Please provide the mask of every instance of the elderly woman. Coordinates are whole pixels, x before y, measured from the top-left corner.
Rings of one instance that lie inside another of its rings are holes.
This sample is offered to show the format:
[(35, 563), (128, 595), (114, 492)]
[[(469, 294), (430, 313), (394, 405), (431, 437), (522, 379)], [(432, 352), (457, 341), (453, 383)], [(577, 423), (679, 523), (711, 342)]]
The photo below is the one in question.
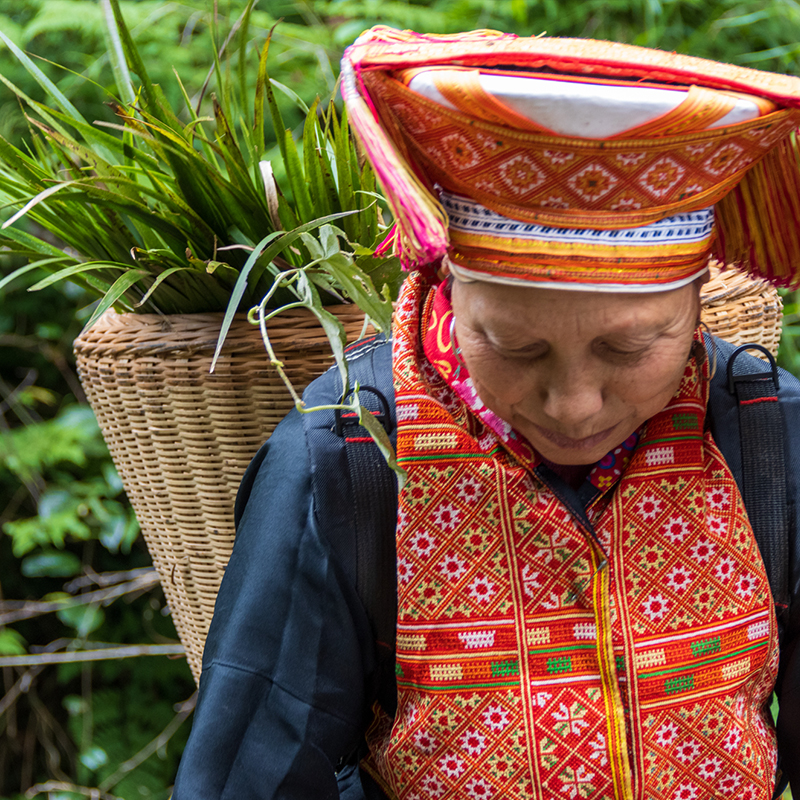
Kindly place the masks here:
[[(238, 541), (220, 596), (206, 654), (198, 714), (176, 787), (174, 798), (395, 798), (399, 800), (505, 798), (770, 799), (782, 774), (797, 775), (795, 608), (782, 609), (780, 631), (769, 583), (739, 488), (707, 414), (714, 365), (699, 329), (699, 292), (712, 254), (784, 283), (799, 252), (797, 157), (791, 137), (800, 120), (800, 81), (602, 41), (524, 39), (487, 32), (435, 38), (375, 28), (347, 52), (343, 71), (349, 114), (398, 220), (394, 245), (413, 269), (400, 299), (391, 346), (398, 460), (407, 475), (396, 500), (397, 643), (388, 679), (356, 575), (357, 543), (345, 529), (349, 512), (329, 496), (335, 482), (302, 443), (309, 430), (294, 413), (278, 429), (242, 484)], [(780, 663), (782, 679), (781, 757), (768, 706)], [(372, 342), (358, 352), (373, 361), (378, 381), (389, 385), (386, 343)], [(308, 390), (336, 395), (330, 375)], [(785, 375), (781, 397), (800, 393)]]

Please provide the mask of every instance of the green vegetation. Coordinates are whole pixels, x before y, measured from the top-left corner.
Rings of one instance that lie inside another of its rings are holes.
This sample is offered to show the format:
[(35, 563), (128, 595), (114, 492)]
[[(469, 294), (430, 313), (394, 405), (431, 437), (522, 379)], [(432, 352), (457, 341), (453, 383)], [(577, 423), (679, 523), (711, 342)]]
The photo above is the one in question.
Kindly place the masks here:
[[(245, 0), (220, 0), (216, 18), (213, 0), (120, 0), (119, 6), (154, 88), (144, 88), (144, 71), (133, 70), (126, 90), (123, 62), (108, 35), (107, 4), (94, 0), (0, 0), (1, 53), (0, 132), (21, 171), (1, 177), (8, 205), (0, 208), (2, 222), (55, 182), (73, 182), (39, 203), (9, 229), (20, 233), (0, 255), (0, 276), (9, 276), (30, 258), (31, 236), (40, 241), (39, 267), (0, 288), (0, 664), (0, 799), (18, 800), (33, 786), (43, 787), (36, 796), (72, 800), (86, 795), (71, 787), (101, 787), (105, 797), (167, 799), (188, 726), (194, 688), (186, 663), (163, 656), (177, 641), (134, 519), (74, 373), (70, 343), (98, 307), (96, 297), (134, 269), (146, 272), (114, 299), (123, 307), (134, 307), (164, 273), (160, 303), (205, 301), (207, 291), (222, 309), (253, 252), (237, 249), (215, 259), (222, 241), (251, 249), (279, 230), (290, 230), (319, 216), (305, 180), (319, 176), (315, 197), (330, 196), (325, 215), (347, 211), (356, 198), (333, 197), (328, 181), (348, 144), (330, 101), (342, 48), (375, 22), (437, 33), (486, 26), (526, 34), (574, 35), (618, 39), (762, 68), (799, 73), (800, 7), (792, 2), (664, 0), (424, 0), (260, 0), (244, 25)], [(342, 217), (325, 230), (311, 228), (280, 254), (283, 271), (319, 257), (302, 287), (313, 287), (321, 309), (331, 269), (364, 269), (379, 233), (378, 208), (367, 230), (354, 230), (354, 218)], [(268, 48), (275, 106), (254, 129), (260, 63), (269, 32), (281, 17)], [(795, 295), (788, 295), (783, 364), (800, 373), (800, 315)], [(243, 305), (258, 301), (275, 269), (263, 261), (243, 287)], [(88, 662), (80, 654), (113, 644), (161, 654)], [(88, 259), (126, 266), (79, 273), (48, 286), (53, 269), (81, 265)], [(286, 188), (274, 220), (260, 163), (270, 160), (278, 185)], [(97, 208), (99, 194), (112, 188), (127, 200), (120, 209)], [(51, 667), (36, 661), (45, 651), (76, 660)], [(371, 192), (370, 173), (352, 169), (353, 185)], [(204, 182), (199, 203), (194, 183), (213, 169), (223, 178)], [(386, 264), (370, 262), (378, 289), (386, 277)], [(218, 65), (213, 58), (241, 19)], [(31, 55), (30, 64), (10, 53), (10, 44)], [(317, 96), (323, 113), (306, 117)], [(140, 263), (125, 261), (132, 247), (139, 253)], [(30, 294), (25, 288), (43, 280), (42, 290)], [(45, 231), (49, 224), (62, 226), (57, 237)], [(32, 63), (51, 84), (36, 79)]]

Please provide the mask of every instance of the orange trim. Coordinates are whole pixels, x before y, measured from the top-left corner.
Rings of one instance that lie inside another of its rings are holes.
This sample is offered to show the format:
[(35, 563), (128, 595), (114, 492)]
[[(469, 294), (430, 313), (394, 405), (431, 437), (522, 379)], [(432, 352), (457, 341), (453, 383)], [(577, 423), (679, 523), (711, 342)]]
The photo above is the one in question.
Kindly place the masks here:
[(572, 38), (522, 38), (512, 34), (503, 35), (492, 31), (480, 31), (437, 37), (396, 31), (379, 26), (364, 34), (359, 41), (348, 49), (346, 57), (359, 70), (399, 69), (433, 64), (490, 67), (514, 63), (523, 69), (550, 69), (580, 75), (598, 75), (607, 77), (634, 78), (687, 85), (695, 84), (765, 97), (787, 107), (800, 107), (800, 78), (715, 62), (705, 59), (614, 42)]
[(598, 562), (598, 554), (594, 546), (590, 550), (592, 560), (595, 620), (597, 628), (597, 655), (603, 689), (603, 699), (605, 707), (608, 738), (607, 742), (609, 757), (609, 765), (615, 790), (614, 797), (620, 800), (633, 800), (632, 772), (628, 757), (625, 712), (621, 697), (613, 650), (609, 579), (609, 568), (607, 564), (601, 569)]
[(584, 257), (588, 259), (607, 259), (648, 262), (654, 259), (689, 257), (699, 254), (708, 255), (713, 238), (713, 232), (701, 241), (682, 244), (663, 241), (649, 245), (636, 246), (595, 244), (572, 242), (528, 240), (498, 236), (480, 236), (450, 229), (450, 241), (453, 248), (463, 251), (470, 249), (478, 250), (482, 249), (510, 256), (551, 255), (555, 257)]
[(546, 257), (526, 259), (504, 256), (482, 257), (478, 254), (455, 250), (450, 256), (453, 263), (469, 270), (497, 276), (534, 281), (547, 281), (576, 283), (662, 285), (690, 277), (700, 272), (708, 263), (708, 253), (701, 254), (694, 258), (676, 262), (675, 258), (654, 259), (647, 262), (634, 262), (597, 258), (581, 260), (567, 257), (560, 260)]
[(433, 74), (434, 83), (439, 92), (462, 113), (498, 125), (506, 125), (516, 129), (551, 136), (558, 136), (555, 132), (538, 124), (534, 121), (512, 109), (484, 89), (480, 82), (480, 73), (476, 70), (436, 70)]
[(655, 137), (676, 135), (708, 129), (717, 121), (721, 119), (735, 107), (735, 99), (715, 91), (696, 86), (691, 86), (686, 97), (676, 108), (646, 123), (609, 138), (616, 139), (626, 139), (644, 137)]

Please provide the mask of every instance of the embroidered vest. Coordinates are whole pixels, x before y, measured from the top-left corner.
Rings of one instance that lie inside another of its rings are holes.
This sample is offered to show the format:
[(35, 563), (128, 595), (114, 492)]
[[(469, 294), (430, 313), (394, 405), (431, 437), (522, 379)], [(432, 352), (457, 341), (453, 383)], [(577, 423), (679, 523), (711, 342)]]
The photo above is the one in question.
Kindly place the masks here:
[(614, 487), (591, 504), (584, 522), (570, 511), (466, 404), (424, 357), (420, 341), (420, 308), (428, 290), (419, 276), (409, 278), (396, 316), (394, 354), (398, 428), (397, 454), (409, 477), (399, 496), (397, 669), (398, 709), (393, 721), (380, 714), (368, 734), (372, 763), (386, 788), (400, 800), (560, 799), (695, 800), (736, 796), (737, 800), (770, 800), (777, 760), (775, 738), (765, 707), (777, 670), (777, 631), (767, 579), (735, 481), (704, 424), (707, 387), (691, 360), (676, 397), (646, 425), (629, 463)]

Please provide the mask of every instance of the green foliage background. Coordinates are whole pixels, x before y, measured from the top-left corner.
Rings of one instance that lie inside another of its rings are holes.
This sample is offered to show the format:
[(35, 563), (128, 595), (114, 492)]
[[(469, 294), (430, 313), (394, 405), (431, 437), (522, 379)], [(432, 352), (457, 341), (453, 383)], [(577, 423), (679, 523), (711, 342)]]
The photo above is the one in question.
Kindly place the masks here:
[[(92, 311), (92, 300), (78, 287), (68, 283), (31, 295), (19, 284), (0, 291), (0, 600), (3, 612), (17, 603), (64, 598), (65, 585), (75, 594), (97, 588), (99, 576), (146, 569), (150, 562), (119, 481), (75, 375), (70, 344)], [(428, 32), (451, 32), (480, 26), (528, 34), (591, 36), (659, 47), (770, 70), (800, 73), (800, 5), (789, 0), (563, 0), (261, 0), (252, 16), (253, 35), (263, 43), (270, 27), (280, 18), (270, 55), (272, 75), (309, 102), (334, 90), (341, 50), (365, 28), (378, 23)], [(33, 786), (50, 781), (82, 787), (103, 786), (107, 797), (166, 800), (189, 725), (176, 726), (188, 710), (177, 706), (191, 697), (194, 687), (185, 661), (152, 656), (41, 668), (3, 667), (0, 707), (0, 800), (18, 800)], [(114, 121), (101, 90), (112, 85), (101, 8), (95, 0), (0, 0), (0, 30), (26, 51), (50, 62), (41, 67), (89, 120)], [(155, 644), (177, 641), (160, 590), (151, 587), (103, 607), (95, 603), (0, 626), (0, 657), (49, 651), (68, 652), (114, 644)], [(128, 0), (121, 5), (153, 78), (175, 106), (181, 105), (176, 70), (192, 95), (201, 89), (212, 60), (209, 26), (213, 0)], [(0, 85), (0, 134), (22, 145), (31, 134), (13, 93)], [(796, 297), (788, 295), (783, 364), (800, 373), (800, 315)], [(0, 75), (39, 100), (43, 93), (5, 49), (0, 49)], [(245, 0), (219, 0), (218, 13), (224, 24), (242, 11)], [(303, 118), (289, 98), (283, 98), (286, 123), (298, 126)], [(20, 265), (0, 253), (0, 277)], [(48, 795), (63, 800), (85, 796), (61, 787)], [(11, 701), (15, 685), (26, 688)], [(0, 220), (14, 211), (0, 208)], [(276, 147), (270, 140), (264, 158)]]

